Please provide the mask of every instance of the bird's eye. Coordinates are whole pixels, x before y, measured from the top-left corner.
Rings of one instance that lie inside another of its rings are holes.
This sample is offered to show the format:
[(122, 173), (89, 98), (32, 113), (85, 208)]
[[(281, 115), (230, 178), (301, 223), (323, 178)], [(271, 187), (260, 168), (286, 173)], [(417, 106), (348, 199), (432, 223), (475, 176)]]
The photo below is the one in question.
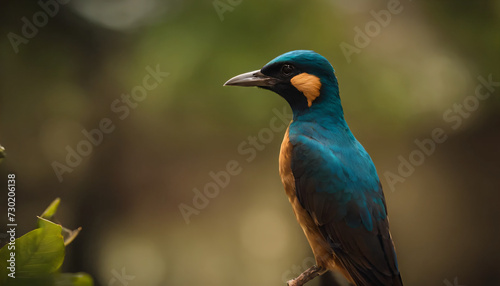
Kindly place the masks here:
[(294, 67), (293, 66), (289, 64), (286, 64), (282, 66), (281, 71), (283, 75), (288, 76), (292, 74), (294, 70)]

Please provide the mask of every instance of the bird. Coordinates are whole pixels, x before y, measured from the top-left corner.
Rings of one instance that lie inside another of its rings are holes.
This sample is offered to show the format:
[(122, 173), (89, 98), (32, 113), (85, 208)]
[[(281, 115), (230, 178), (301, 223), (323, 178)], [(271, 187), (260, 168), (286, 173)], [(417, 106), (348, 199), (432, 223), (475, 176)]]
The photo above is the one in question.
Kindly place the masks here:
[(398, 266), (395, 248), (389, 228), (387, 208), (383, 191), (374, 163), (367, 152), (354, 136), (346, 122), (340, 97), (338, 81), (333, 67), (327, 59), (314, 51), (304, 50), (295, 50), (283, 54), (275, 58), (258, 70), (241, 74), (228, 80), (224, 85), (229, 86), (257, 87), (271, 91), (283, 97), (291, 108), (293, 116), (282, 141), (279, 158), (279, 173), (287, 196), (291, 204), (297, 220), (303, 230), (314, 255), (316, 263), (311, 269), (315, 272), (315, 276), (323, 274), (328, 271), (338, 271), (351, 283), (358, 286), (377, 285), (403, 285), (401, 276)]

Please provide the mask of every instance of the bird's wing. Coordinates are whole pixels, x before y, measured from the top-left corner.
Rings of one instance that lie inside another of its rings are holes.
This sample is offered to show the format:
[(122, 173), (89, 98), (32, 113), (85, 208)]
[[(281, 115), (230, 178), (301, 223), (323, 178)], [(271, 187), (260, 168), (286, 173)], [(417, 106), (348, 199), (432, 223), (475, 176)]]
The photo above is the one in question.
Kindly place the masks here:
[(289, 137), (293, 148), (291, 152), (291, 168), (295, 179), (296, 195), (302, 206), (306, 209), (320, 229), (325, 239), (329, 242), (337, 256), (358, 286), (367, 285), (402, 285), (398, 270), (394, 246), (390, 235), (384, 196), (375, 168), (369, 156), (359, 143), (343, 147), (325, 145), (307, 136)]

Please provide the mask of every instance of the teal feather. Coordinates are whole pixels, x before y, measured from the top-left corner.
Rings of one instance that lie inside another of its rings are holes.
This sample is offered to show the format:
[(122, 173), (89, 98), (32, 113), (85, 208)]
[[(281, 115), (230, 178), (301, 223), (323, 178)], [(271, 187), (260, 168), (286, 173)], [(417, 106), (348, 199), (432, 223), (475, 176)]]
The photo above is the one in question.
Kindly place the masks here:
[(269, 88), (284, 97), (292, 107), (293, 121), (289, 127), (289, 139), (293, 147), (291, 157), (291, 169), (295, 178), (296, 195), (302, 206), (317, 223), (325, 239), (330, 245), (357, 285), (402, 285), (397, 263), (395, 250), (390, 236), (385, 199), (376, 169), (369, 155), (350, 130), (345, 120), (340, 98), (338, 84), (333, 67), (323, 56), (311, 51), (293, 51), (275, 58), (260, 70), (265, 74), (275, 72), (276, 67), (285, 64), (292, 64), (299, 70), (318, 77), (321, 83), (320, 95), (309, 108), (303, 94), (289, 85), (279, 85)]
[(403, 285), (397, 263), (396, 254), (390, 233), (385, 199), (375, 166), (367, 152), (350, 131), (344, 117), (335, 70), (326, 58), (312, 51), (299, 50), (286, 53), (272, 60), (260, 70), (239, 75), (229, 80), (225, 85), (256, 86), (273, 91), (283, 97), (292, 108), (293, 120), (287, 131), (280, 156), (280, 173), (288, 196), (298, 220), (304, 230), (314, 252), (318, 266), (331, 270), (341, 270), (344, 275), (359, 286), (378, 285)]

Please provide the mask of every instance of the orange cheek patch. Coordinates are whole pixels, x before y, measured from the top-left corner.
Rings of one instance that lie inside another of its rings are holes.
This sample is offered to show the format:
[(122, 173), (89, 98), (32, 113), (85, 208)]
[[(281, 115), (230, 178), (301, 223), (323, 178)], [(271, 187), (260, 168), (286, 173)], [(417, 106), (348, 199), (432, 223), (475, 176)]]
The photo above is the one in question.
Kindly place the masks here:
[(320, 79), (316, 76), (306, 73), (301, 73), (291, 79), (291, 82), (294, 87), (301, 92), (302, 92), (307, 99), (309, 108), (312, 104), (312, 103), (320, 94), (321, 84)]

